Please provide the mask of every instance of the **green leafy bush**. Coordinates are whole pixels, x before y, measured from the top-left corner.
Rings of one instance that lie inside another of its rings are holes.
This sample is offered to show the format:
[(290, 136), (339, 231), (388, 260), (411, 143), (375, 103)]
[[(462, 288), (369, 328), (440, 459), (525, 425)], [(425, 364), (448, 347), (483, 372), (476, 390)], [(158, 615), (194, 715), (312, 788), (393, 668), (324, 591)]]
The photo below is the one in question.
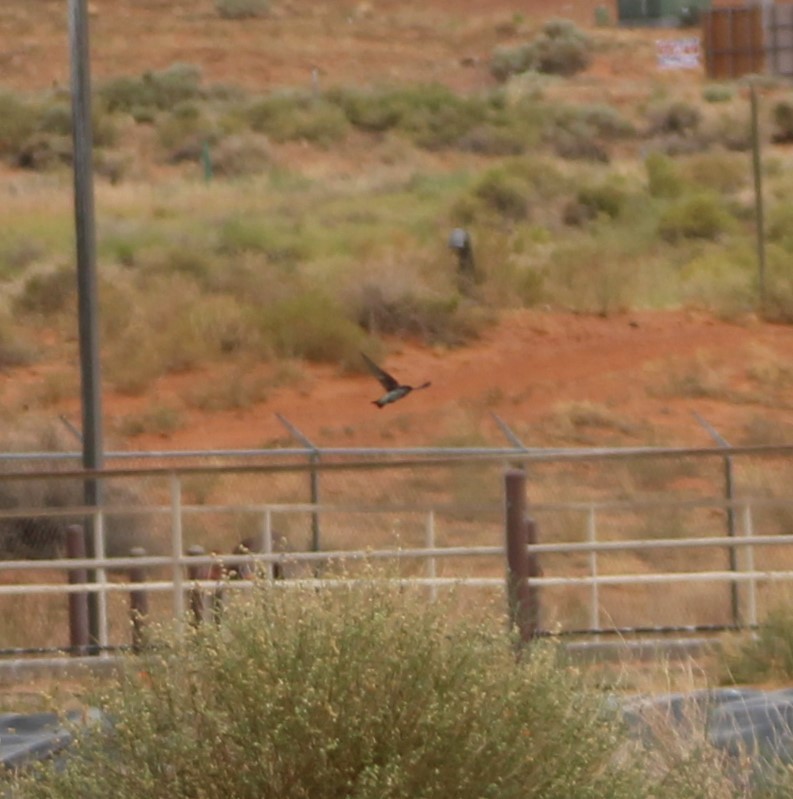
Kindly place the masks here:
[(783, 604), (772, 609), (764, 620), (755, 634), (727, 644), (722, 650), (721, 667), (723, 681), (740, 684), (763, 682), (772, 679), (790, 680), (793, 676), (793, 616), (789, 604)]
[(508, 637), (479, 624), (448, 621), (442, 613), (451, 609), (386, 587), (351, 587), (332, 593), (309, 588), (278, 591), (258, 585), (252, 602), (230, 607), (221, 626), (205, 625), (180, 637), (162, 635), (144, 665), (133, 661), (125, 676), (101, 701), (113, 727), (86, 733), (62, 768), (44, 768), (18, 787), (20, 799), (122, 795), (128, 799), (162, 799), (175, 796), (349, 799), (496, 797), (500, 799), (568, 799), (572, 796), (626, 799), (653, 794), (645, 758), (628, 755), (615, 709), (586, 687), (578, 673), (560, 661), (555, 647), (538, 646), (518, 663)]
[(701, 192), (683, 196), (675, 201), (662, 212), (659, 222), (659, 234), (670, 242), (686, 238), (716, 239), (719, 235), (733, 228), (733, 220), (719, 196), (708, 192)]

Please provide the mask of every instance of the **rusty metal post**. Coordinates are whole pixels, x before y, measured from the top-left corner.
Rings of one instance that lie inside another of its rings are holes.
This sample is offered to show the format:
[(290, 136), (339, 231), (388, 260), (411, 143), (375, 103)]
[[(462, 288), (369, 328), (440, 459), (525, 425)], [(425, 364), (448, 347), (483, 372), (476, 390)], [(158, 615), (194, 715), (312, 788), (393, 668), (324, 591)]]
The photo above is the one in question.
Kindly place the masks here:
[[(70, 653), (75, 656), (89, 654), (89, 629), (88, 592), (70, 592), (68, 596), (70, 639)], [(66, 530), (66, 547), (67, 557), (71, 559), (84, 559), (86, 555), (84, 529), (79, 525), (69, 525)], [(68, 570), (68, 581), (70, 585), (87, 584), (87, 569), (83, 567)]]
[[(206, 567), (192, 564), (187, 567), (188, 580), (193, 584), (190, 591), (189, 600), (190, 608), (193, 615), (193, 623), (197, 626), (203, 622), (205, 614), (205, 606), (204, 591), (196, 582), (202, 579), (206, 579), (207, 571)], [(187, 555), (193, 557), (199, 557), (204, 555), (205, 551), (203, 547), (199, 545), (192, 545), (188, 550)]]
[[(133, 587), (130, 591), (130, 615), (132, 627), (132, 648), (135, 653), (141, 652), (145, 643), (145, 626), (149, 610), (148, 603), (148, 596), (145, 590)], [(138, 585), (146, 581), (146, 568), (140, 564), (129, 568), (129, 580), (132, 585)], [(145, 549), (141, 547), (135, 547), (130, 550), (130, 557), (143, 557), (147, 554)]]
[(507, 567), (506, 586), (510, 626), (517, 629), (521, 643), (528, 643), (532, 638), (537, 625), (532, 622), (531, 596), (529, 583), (530, 571), (528, 550), (529, 526), (526, 521), (526, 474), (521, 470), (510, 469), (505, 474), (505, 520)]

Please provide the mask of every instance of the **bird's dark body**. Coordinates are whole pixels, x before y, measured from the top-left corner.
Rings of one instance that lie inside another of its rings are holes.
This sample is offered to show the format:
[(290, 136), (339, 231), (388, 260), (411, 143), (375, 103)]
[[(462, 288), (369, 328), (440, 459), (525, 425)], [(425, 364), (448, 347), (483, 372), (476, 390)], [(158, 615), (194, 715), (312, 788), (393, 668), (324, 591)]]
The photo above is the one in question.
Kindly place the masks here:
[(430, 382), (426, 382), (418, 386), (413, 386), (401, 384), (391, 375), (382, 369), (363, 353), (361, 354), (367, 366), (381, 384), (386, 391), (383, 396), (373, 402), (378, 408), (382, 408), (403, 398), (413, 391), (423, 389), (431, 386)]

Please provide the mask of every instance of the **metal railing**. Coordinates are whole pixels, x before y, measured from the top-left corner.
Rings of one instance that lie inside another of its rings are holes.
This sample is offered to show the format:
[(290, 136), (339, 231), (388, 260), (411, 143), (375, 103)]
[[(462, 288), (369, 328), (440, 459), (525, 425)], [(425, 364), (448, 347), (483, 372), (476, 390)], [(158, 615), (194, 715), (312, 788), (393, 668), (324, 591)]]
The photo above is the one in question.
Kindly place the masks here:
[[(48, 509), (21, 507), (0, 511), (0, 520), (27, 518), (72, 519), (76, 516), (92, 519), (95, 558), (55, 558), (0, 561), (0, 575), (35, 570), (67, 574), (78, 569), (90, 569), (96, 579), (85, 582), (51, 582), (0, 583), (0, 598), (35, 595), (96, 594), (99, 608), (98, 648), (112, 647), (108, 621), (108, 597), (130, 591), (130, 585), (110, 578), (110, 573), (128, 569), (167, 570), (167, 576), (135, 582), (135, 591), (171, 595), (171, 613), (178, 619), (185, 617), (189, 592), (198, 588), (210, 591), (218, 587), (218, 579), (187, 579), (188, 568), (252, 564), (269, 577), (275, 564), (328, 565), (360, 561), (385, 562), (415, 561), (423, 563), (423, 575), (393, 576), (404, 584), (423, 588), (433, 595), (448, 585), (504, 591), (504, 576), (466, 573), (451, 574), (444, 565), (453, 559), (488, 558), (504, 563), (503, 507), (489, 507), (490, 525), (501, 543), (486, 545), (438, 545), (438, 518), (449, 509), (441, 502), (395, 503), (384, 507), (364, 503), (238, 502), (192, 505), (184, 502), (184, 480), (195, 474), (248, 474), (271, 475), (283, 472), (420, 468), (453, 464), (515, 462), (515, 449), (473, 450), (421, 450), (400, 450), (395, 460), (336, 462), (329, 459), (305, 463), (257, 463), (109, 469), (93, 474), (81, 470), (23, 471), (0, 475), (0, 480), (71, 480), (92, 477), (104, 480), (149, 477), (168, 480), (168, 501), (145, 506), (133, 504), (109, 509), (80, 506)], [(586, 555), (586, 572), (575, 574), (544, 574), (533, 578), (534, 586), (544, 592), (572, 587), (588, 589), (586, 616), (589, 631), (605, 631), (602, 590), (615, 587), (712, 583), (745, 587), (741, 617), (724, 623), (758, 624), (758, 593), (764, 584), (793, 581), (793, 568), (756, 568), (754, 550), (763, 547), (786, 547), (793, 544), (793, 533), (756, 534), (754, 518), (760, 508), (790, 508), (793, 517), (793, 500), (755, 496), (735, 499), (697, 498), (675, 502), (678, 508), (728, 513), (737, 520), (735, 535), (700, 535), (688, 529), (686, 537), (606, 539), (601, 530), (601, 517), (619, 512), (634, 513), (664, 507), (668, 500), (607, 500), (530, 504), (529, 513), (545, 518), (557, 513), (580, 514), (586, 521), (586, 540), (542, 542), (529, 548), (542, 561), (548, 555)], [(284, 552), (276, 552), (273, 543), (274, 518), (291, 512), (325, 520), (336, 514), (380, 515), (405, 513), (421, 519), (422, 545)], [(259, 517), (257, 551), (246, 554), (186, 554), (184, 523), (188, 516), (243, 512)], [(601, 567), (602, 557), (618, 552), (684, 551), (693, 549), (743, 553), (739, 569), (704, 568), (679, 571), (604, 573)], [(107, 514), (136, 514), (167, 519), (169, 554), (105, 557), (105, 533)], [(522, 463), (647, 456), (649, 447), (630, 450), (592, 450), (520, 451)], [(787, 457), (793, 447), (750, 447), (719, 450), (685, 449), (652, 451), (662, 457), (722, 457), (770, 452)], [(326, 571), (292, 578), (280, 585), (333, 586), (340, 581)], [(228, 585), (234, 590), (247, 590), (251, 583), (240, 581)], [(316, 456), (315, 450), (298, 450), (288, 455)]]

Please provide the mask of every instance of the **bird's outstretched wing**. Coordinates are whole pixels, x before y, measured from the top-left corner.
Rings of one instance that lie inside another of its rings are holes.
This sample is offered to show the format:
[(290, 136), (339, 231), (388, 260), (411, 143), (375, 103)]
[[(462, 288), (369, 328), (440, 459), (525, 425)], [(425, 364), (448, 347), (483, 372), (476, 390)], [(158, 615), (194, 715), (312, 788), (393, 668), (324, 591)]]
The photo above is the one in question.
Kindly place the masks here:
[(361, 353), (363, 359), (369, 369), (382, 385), (386, 391), (390, 391), (398, 387), (399, 387), (399, 382), (391, 375), (382, 369), (368, 357), (365, 353)]

